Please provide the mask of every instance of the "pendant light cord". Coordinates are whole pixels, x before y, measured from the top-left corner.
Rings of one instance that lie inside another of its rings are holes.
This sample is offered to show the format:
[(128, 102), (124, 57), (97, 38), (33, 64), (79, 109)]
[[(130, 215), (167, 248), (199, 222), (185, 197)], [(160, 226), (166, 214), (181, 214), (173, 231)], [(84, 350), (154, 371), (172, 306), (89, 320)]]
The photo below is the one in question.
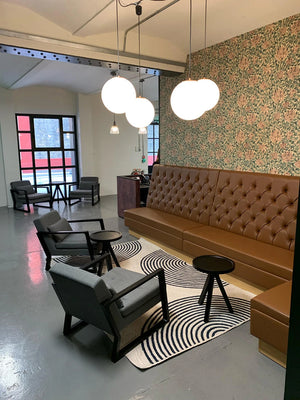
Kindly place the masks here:
[(139, 96), (141, 96), (141, 64), (141, 59), (140, 61), (141, 55), (141, 47), (140, 30), (140, 15), (138, 15), (138, 43), (139, 61), (139, 74), (138, 72), (139, 80)]
[(189, 19), (190, 25), (190, 29), (189, 46), (189, 79), (191, 79), (191, 50), (192, 34), (192, 0), (190, 0), (190, 15)]
[(205, 13), (204, 28), (204, 49), (206, 49), (207, 43), (207, 0), (205, 0)]
[(118, 76), (119, 76), (120, 64), (120, 60), (119, 62), (120, 57), (119, 52), (119, 22), (118, 5), (118, 0), (116, 0), (116, 22), (117, 38), (117, 58), (118, 72)]

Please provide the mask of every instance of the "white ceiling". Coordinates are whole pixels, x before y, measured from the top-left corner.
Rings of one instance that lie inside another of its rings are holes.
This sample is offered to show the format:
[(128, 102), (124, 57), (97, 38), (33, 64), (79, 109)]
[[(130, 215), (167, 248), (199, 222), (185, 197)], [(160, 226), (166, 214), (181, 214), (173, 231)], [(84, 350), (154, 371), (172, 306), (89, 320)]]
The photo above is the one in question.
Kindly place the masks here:
[[(57, 86), (81, 93), (94, 93), (100, 90), (103, 84), (110, 77), (110, 71), (104, 68), (23, 57), (0, 53), (0, 87), (15, 89), (26, 86), (35, 85)], [(66, 31), (76, 40), (101, 38), (101, 47), (112, 48), (111, 44), (116, 35), (115, 22), (115, 0), (9, 0), (9, 5), (15, 5), (29, 9), (39, 16), (50, 21)], [(249, 31), (298, 13), (300, 9), (300, 0), (208, 0), (207, 21), (207, 46), (220, 42)], [(177, 53), (177, 61), (184, 62), (189, 49), (189, 0), (166, 0), (158, 1), (144, 0), (140, 3), (143, 7), (142, 20), (166, 6), (171, 5), (141, 25), (143, 53), (155, 56), (153, 49), (156, 38), (163, 39), (166, 49), (176, 45)], [(205, 0), (193, 0), (192, 51), (196, 51), (204, 47), (204, 16)], [(124, 50), (124, 32), (135, 24), (137, 20), (133, 6), (119, 7), (120, 48)], [(146, 79), (144, 85), (145, 91), (157, 91), (156, 79)], [(130, 46), (130, 41), (136, 41), (136, 29), (128, 33), (126, 44)], [(121, 74), (138, 83), (137, 73), (125, 72)], [(130, 0), (119, 0), (124, 4), (129, 4)], [(0, 9), (4, 2), (0, 0)], [(55, 32), (48, 37), (55, 37)]]
[[(43, 60), (32, 58), (13, 55), (0, 53), (0, 87), (8, 89), (16, 89), (31, 86), (49, 86), (63, 88), (75, 92), (86, 94), (91, 94), (99, 92), (106, 81), (111, 77), (109, 69), (99, 67), (66, 63), (64, 62)], [(158, 81), (157, 77), (143, 74), (140, 76), (144, 79), (143, 90), (145, 96), (152, 101), (158, 101)], [(137, 72), (124, 71), (121, 75), (132, 81), (138, 92), (139, 76)]]

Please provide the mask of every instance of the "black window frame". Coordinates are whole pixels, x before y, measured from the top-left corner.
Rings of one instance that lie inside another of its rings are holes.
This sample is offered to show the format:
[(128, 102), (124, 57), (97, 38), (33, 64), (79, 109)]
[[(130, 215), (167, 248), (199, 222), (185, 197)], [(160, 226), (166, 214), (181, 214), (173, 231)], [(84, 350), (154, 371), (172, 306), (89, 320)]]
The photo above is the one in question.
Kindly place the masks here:
[[(54, 186), (54, 181), (52, 178), (51, 170), (56, 169), (63, 169), (63, 181), (66, 182), (66, 168), (75, 168), (75, 180), (69, 181), (66, 184), (76, 184), (79, 180), (79, 168), (78, 145), (76, 115), (41, 114), (15, 113), (18, 148), (20, 180), (22, 177), (22, 171), (31, 170), (33, 171), (33, 186), (37, 188), (44, 185), (49, 185)], [(60, 147), (36, 147), (35, 134), (34, 119), (54, 119), (59, 121)], [(31, 149), (21, 149), (20, 146), (19, 134), (23, 133), (30, 133), (31, 137)], [(42, 167), (36, 166), (35, 157), (35, 152), (47, 152), (48, 167), (47, 165)], [(51, 166), (51, 161), (50, 152), (53, 151), (62, 152), (62, 166)], [(36, 170), (48, 170), (49, 182), (47, 183), (37, 184)], [(22, 167), (21, 162), (21, 153), (30, 152), (32, 156), (32, 167)], [(23, 117), (29, 117), (30, 130), (19, 130), (18, 121), (18, 117)], [(74, 147), (70, 148), (65, 148), (64, 134), (74, 134)], [(70, 165), (66, 165), (65, 160), (65, 151), (74, 151), (75, 164)], [(63, 118), (71, 118), (73, 122), (73, 130), (63, 130)], [(62, 183), (66, 192), (65, 184)]]

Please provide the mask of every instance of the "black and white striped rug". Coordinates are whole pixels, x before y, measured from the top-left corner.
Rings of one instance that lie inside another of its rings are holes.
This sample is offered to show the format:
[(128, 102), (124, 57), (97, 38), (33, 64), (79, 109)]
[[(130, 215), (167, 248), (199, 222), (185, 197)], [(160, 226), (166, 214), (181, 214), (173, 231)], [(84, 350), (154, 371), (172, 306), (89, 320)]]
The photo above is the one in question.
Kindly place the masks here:
[[(205, 305), (198, 305), (199, 296), (207, 275), (197, 271), (193, 267), (182, 260), (167, 253), (143, 238), (132, 242), (122, 243), (114, 245), (114, 250), (123, 268), (147, 274), (161, 267), (165, 270), (170, 316), (170, 321), (163, 327), (127, 354), (127, 358), (138, 368), (145, 369), (152, 367), (194, 347), (198, 346), (248, 321), (250, 317), (250, 300), (254, 294), (245, 291), (223, 281), (225, 289), (234, 310), (233, 314), (229, 313), (223, 298), (217, 286), (215, 286), (212, 301), (209, 322), (204, 324)], [(131, 331), (127, 333), (128, 337), (134, 332), (146, 330), (157, 322), (161, 317), (160, 307), (151, 311), (137, 326), (131, 327)]]

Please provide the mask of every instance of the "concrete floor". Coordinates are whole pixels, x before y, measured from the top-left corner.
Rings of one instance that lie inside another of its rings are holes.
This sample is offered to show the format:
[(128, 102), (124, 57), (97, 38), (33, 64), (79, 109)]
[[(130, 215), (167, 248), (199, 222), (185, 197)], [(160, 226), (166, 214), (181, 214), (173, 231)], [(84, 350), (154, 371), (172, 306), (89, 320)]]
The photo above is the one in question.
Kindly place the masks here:
[[(105, 334), (90, 325), (69, 338), (62, 336), (63, 311), (51, 285), (51, 278), (44, 268), (44, 255), (37, 238), (32, 220), (50, 210), (39, 208), (35, 208), (31, 215), (3, 207), (0, 212), (0, 399), (21, 400), (83, 400), (105, 399), (118, 400), (165, 400), (169, 398), (173, 400), (219, 400), (283, 400), (285, 369), (260, 354), (257, 350), (257, 339), (250, 335), (247, 323), (203, 345), (182, 354), (162, 364), (145, 371), (138, 370), (125, 357), (115, 364), (110, 361), (111, 345)], [(81, 203), (70, 208), (62, 203), (55, 203), (55, 208), (66, 218), (102, 216), (105, 220), (107, 229), (116, 229), (122, 231), (124, 241), (134, 239), (128, 233), (122, 219), (117, 218), (116, 205), (116, 196), (106, 196), (101, 199), (101, 203), (93, 207), (86, 203)]]

